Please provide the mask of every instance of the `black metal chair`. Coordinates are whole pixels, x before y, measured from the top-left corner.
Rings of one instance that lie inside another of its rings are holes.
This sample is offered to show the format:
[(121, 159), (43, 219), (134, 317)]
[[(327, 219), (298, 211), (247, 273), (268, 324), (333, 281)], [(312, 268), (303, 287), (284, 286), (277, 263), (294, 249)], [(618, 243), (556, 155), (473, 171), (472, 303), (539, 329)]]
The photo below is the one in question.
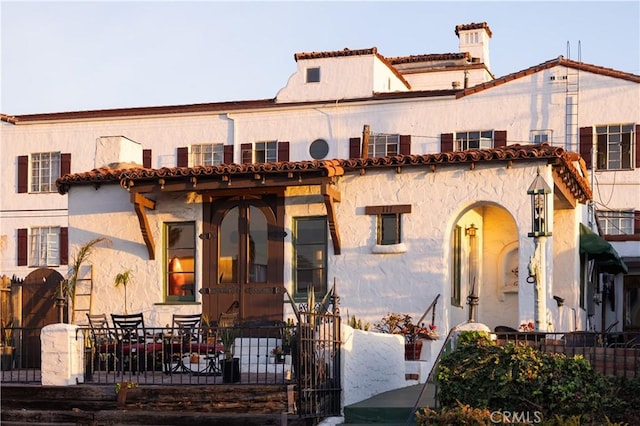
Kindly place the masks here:
[(135, 372), (147, 370), (147, 353), (146, 332), (143, 314), (138, 312), (137, 314), (111, 314), (115, 334), (117, 341), (116, 351), (118, 358), (118, 371), (130, 371)]
[(116, 339), (114, 332), (109, 326), (106, 314), (92, 314), (86, 313), (91, 333), (91, 340), (93, 348), (93, 353), (94, 369), (110, 371), (115, 367)]
[[(184, 356), (190, 356), (192, 352), (199, 353), (200, 336), (200, 326), (202, 318), (202, 314), (173, 314), (172, 321), (172, 332), (175, 334), (165, 339), (164, 354), (165, 373), (184, 372), (193, 372), (193, 370), (186, 365), (184, 361)], [(176, 365), (172, 367), (172, 360), (176, 360)]]

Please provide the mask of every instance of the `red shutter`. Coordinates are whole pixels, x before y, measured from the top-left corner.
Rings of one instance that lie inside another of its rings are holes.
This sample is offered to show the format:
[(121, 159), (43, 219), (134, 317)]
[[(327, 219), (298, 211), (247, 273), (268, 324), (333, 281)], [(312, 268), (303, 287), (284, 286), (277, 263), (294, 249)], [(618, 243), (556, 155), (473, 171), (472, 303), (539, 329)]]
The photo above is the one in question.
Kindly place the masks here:
[(188, 167), (188, 147), (178, 147), (177, 150), (177, 167)]
[(448, 152), (453, 151), (453, 147), (454, 137), (453, 133), (445, 133), (441, 134), (441, 152)]
[(17, 266), (28, 266), (28, 229), (17, 229)]
[(63, 176), (71, 173), (71, 154), (69, 153), (62, 153), (61, 155), (60, 172), (60, 176)]
[(278, 142), (278, 146), (277, 161), (285, 162), (289, 161), (289, 143), (288, 141), (284, 141), (282, 142)]
[(245, 143), (241, 144), (241, 160), (243, 164), (253, 163), (251, 162), (253, 161), (252, 154), (252, 144), (250, 143)]
[(18, 180), (17, 185), (18, 193), (28, 193), (28, 172), (29, 168), (28, 163), (28, 156), (18, 156)]
[(639, 210), (635, 210), (634, 213), (634, 234), (638, 235), (639, 233), (640, 235), (640, 212)]
[(636, 168), (640, 168), (640, 124), (636, 124)]
[(225, 145), (223, 148), (223, 160), (224, 164), (229, 164), (233, 163), (233, 156), (234, 146), (232, 145)]
[(69, 250), (68, 241), (68, 227), (61, 227), (60, 230), (59, 241), (59, 245), (60, 265), (67, 265), (69, 257), (68, 255)]
[(581, 127), (579, 130), (579, 152), (581, 156), (585, 162), (588, 169), (592, 167), (592, 157), (593, 133), (593, 129), (590, 125), (589, 127)]
[(402, 155), (410, 155), (411, 153), (411, 135), (400, 135), (400, 142), (399, 153)]
[(495, 132), (494, 130), (494, 148), (505, 147), (507, 144), (507, 131), (496, 130)]
[(349, 158), (360, 158), (361, 154), (360, 153), (360, 145), (361, 145), (359, 136), (355, 138), (350, 138), (349, 141)]
[(152, 166), (152, 150), (150, 149), (143, 149), (143, 167), (146, 168), (151, 168)]

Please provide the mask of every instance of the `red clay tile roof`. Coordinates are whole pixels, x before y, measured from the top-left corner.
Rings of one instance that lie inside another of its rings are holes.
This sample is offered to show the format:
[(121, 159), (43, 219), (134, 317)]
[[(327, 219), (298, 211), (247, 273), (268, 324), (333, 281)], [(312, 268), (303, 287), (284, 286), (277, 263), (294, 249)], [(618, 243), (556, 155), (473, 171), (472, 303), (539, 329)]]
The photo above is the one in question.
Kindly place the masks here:
[(459, 36), (459, 31), (467, 30), (480, 29), (485, 29), (490, 38), (491, 36), (492, 38), (492, 33), (487, 23), (486, 22), (483, 22), (479, 23), (473, 23), (461, 25), (457, 25), (455, 28), (455, 32), (456, 36)]
[(469, 52), (464, 52), (460, 53), (454, 53), (434, 54), (414, 55), (397, 57), (387, 58), (389, 62), (393, 65), (399, 64), (421, 62), (441, 61), (448, 60), (455, 60), (470, 59), (471, 57)]
[(354, 50), (346, 48), (342, 50), (336, 51), (305, 52), (298, 53), (294, 54), (295, 61), (307, 59), (315, 59), (337, 57), (353, 56), (370, 55), (374, 55), (378, 53), (376, 46), (371, 48), (363, 49), (356, 49)]
[[(313, 173), (321, 172), (325, 176), (343, 175), (347, 171), (360, 173), (364, 169), (408, 167), (423, 166), (428, 167), (500, 161), (501, 162), (544, 159), (553, 162), (555, 171), (560, 174), (576, 199), (583, 202), (591, 198), (591, 190), (587, 181), (583, 162), (576, 153), (568, 153), (563, 148), (551, 146), (547, 144), (535, 145), (520, 145), (516, 144), (494, 149), (473, 150), (417, 155), (402, 155), (381, 157), (316, 161), (283, 162), (244, 164), (225, 164), (213, 166), (180, 167), (155, 169), (149, 169), (138, 167), (123, 169), (100, 168), (88, 172), (64, 175), (55, 182), (60, 194), (65, 194), (72, 185), (95, 185), (120, 183), (124, 181), (143, 182), (156, 181), (161, 178), (175, 180), (205, 177), (264, 174)], [(578, 170), (573, 164), (580, 160), (582, 170)]]

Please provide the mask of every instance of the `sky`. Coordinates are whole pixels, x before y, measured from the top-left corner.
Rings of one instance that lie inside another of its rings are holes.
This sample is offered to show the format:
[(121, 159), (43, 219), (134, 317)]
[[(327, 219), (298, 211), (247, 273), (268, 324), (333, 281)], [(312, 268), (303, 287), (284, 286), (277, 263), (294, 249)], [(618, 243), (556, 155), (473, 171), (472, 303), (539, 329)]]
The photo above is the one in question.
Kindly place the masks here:
[(493, 34), (490, 43), (491, 70), (497, 78), (561, 56), (640, 75), (640, 1), (407, 1), (235, 1), (229, 2), (207, 1), (95, 1), (91, 2), (25, 1), (0, 0), (1, 48), (0, 79), (0, 113), (13, 115), (265, 99), (274, 98), (296, 69), (294, 53), (377, 47), (380, 54), (387, 57), (458, 52), (458, 39), (454, 32), (456, 24), (487, 22)]

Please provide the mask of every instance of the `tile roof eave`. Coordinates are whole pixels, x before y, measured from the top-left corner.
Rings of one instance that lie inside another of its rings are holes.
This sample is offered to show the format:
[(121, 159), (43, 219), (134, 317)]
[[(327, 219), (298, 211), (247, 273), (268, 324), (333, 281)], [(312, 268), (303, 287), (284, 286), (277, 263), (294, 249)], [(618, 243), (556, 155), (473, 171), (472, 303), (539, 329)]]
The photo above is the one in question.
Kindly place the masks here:
[(181, 167), (154, 169), (138, 167), (126, 169), (112, 169), (108, 168), (96, 169), (88, 172), (65, 175), (56, 181), (59, 194), (65, 194), (73, 185), (89, 185), (116, 184), (124, 180), (138, 182), (147, 182), (159, 179), (186, 180), (192, 177), (205, 177), (264, 174), (311, 173), (324, 173), (330, 176), (337, 176), (350, 172), (360, 172), (364, 169), (394, 168), (409, 166), (441, 166), (480, 162), (542, 160), (555, 160), (558, 166), (562, 167), (572, 184), (574, 196), (582, 203), (591, 198), (591, 191), (588, 183), (581, 172), (573, 165), (576, 153), (567, 153), (562, 147), (553, 147), (547, 144), (537, 145), (516, 145), (492, 149), (457, 151), (417, 155), (403, 155), (369, 158), (344, 159), (245, 164), (225, 164), (214, 166)]

